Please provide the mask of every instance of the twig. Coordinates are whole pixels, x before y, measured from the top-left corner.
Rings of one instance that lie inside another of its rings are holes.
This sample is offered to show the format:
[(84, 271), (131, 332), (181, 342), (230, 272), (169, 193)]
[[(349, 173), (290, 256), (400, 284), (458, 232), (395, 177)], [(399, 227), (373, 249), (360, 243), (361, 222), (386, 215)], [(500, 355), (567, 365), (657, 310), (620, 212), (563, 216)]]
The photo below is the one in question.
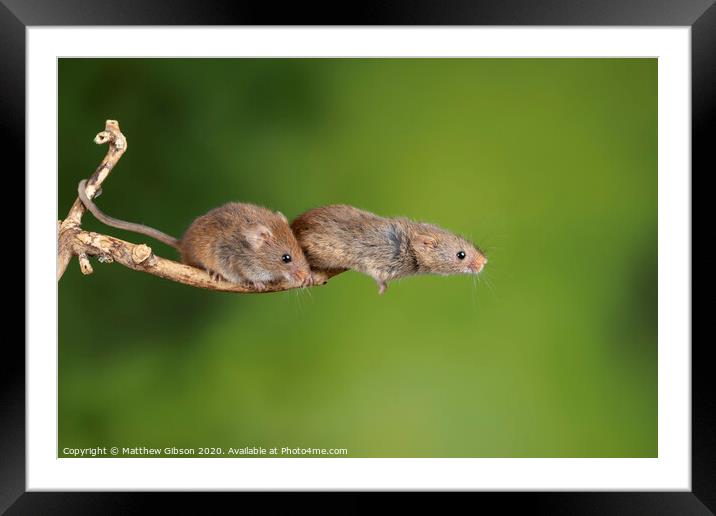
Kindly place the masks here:
[[(88, 275), (94, 271), (88, 257), (94, 256), (104, 263), (116, 262), (128, 268), (194, 287), (226, 292), (259, 293), (250, 286), (214, 280), (206, 271), (163, 258), (155, 255), (150, 247), (144, 244), (135, 244), (107, 235), (86, 231), (81, 228), (81, 221), (85, 208), (78, 197), (74, 202), (66, 218), (62, 221), (58, 221), (58, 240), (57, 279), (60, 280), (73, 256), (77, 256), (83, 274)], [(127, 148), (127, 140), (121, 132), (117, 120), (107, 120), (105, 129), (96, 136), (94, 142), (100, 144), (109, 143), (109, 148), (105, 157), (87, 182), (86, 189), (87, 195), (90, 199), (96, 196), (102, 184)], [(275, 292), (298, 288), (286, 282), (278, 282), (267, 285), (267, 289), (261, 292)], [(314, 284), (323, 284), (335, 274), (313, 272)]]
[[(103, 160), (89, 179), (86, 188), (87, 195), (91, 200), (100, 188), (102, 184), (126, 150), (128, 142), (120, 130), (118, 122), (114, 120), (107, 120), (104, 131), (97, 134), (94, 139), (95, 143), (100, 144), (109, 142), (108, 152)], [(80, 254), (74, 249), (74, 238), (80, 230), (81, 221), (85, 208), (78, 197), (74, 202), (66, 218), (58, 226), (58, 243), (57, 276), (58, 281), (63, 275), (72, 256)]]

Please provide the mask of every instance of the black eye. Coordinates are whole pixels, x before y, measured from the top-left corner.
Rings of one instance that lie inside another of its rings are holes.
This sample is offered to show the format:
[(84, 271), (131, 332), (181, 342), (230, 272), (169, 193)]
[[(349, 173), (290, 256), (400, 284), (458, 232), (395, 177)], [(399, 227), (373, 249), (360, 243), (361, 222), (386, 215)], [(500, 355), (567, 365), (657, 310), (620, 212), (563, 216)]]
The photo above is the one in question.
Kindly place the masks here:
[(290, 255), (288, 254), (284, 254), (281, 258), (284, 263), (288, 263), (291, 262), (292, 259)]
[(466, 257), (466, 253), (463, 251), (458, 251), (456, 255), (458, 259), (462, 260)]

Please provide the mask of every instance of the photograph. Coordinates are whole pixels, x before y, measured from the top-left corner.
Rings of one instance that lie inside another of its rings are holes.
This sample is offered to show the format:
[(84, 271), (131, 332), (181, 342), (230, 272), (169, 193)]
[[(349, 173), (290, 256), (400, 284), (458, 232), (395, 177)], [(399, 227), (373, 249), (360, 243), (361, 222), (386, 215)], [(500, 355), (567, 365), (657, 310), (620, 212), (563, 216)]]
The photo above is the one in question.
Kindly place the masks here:
[(259, 495), (270, 499), (269, 512), (285, 513), (277, 493), (301, 492), (314, 512), (324, 493), (346, 494), (332, 512), (365, 513), (364, 492), (459, 493), (508, 513), (635, 516), (712, 514), (716, 508), (713, 379), (704, 344), (693, 332), (693, 177), (713, 169), (712, 144), (716, 83), (716, 0), (677, 2), (545, 0), (541, 2), (382, 3), (314, 18), (303, 5), (300, 17), (239, 2), (65, 2), (0, 0), (0, 123), (8, 173), (25, 171), (25, 340), (6, 345), (0, 394), (0, 514), (142, 514), (156, 502), (164, 512), (200, 514)]
[(91, 58), (57, 58), (57, 207), (58, 265), (57, 457), (62, 459), (155, 458), (658, 458), (659, 59), (655, 57), (525, 58)]

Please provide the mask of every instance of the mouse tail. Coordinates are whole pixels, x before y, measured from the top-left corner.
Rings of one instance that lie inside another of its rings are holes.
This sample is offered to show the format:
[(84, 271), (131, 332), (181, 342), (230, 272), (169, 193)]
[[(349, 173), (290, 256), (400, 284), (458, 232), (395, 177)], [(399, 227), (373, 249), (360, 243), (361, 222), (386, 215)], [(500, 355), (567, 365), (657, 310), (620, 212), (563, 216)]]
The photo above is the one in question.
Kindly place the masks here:
[(179, 250), (179, 240), (151, 227), (141, 224), (124, 221), (107, 215), (99, 209), (87, 195), (86, 190), (86, 179), (79, 182), (78, 191), (78, 196), (85, 207), (99, 220), (108, 226), (133, 232), (145, 235), (155, 239)]

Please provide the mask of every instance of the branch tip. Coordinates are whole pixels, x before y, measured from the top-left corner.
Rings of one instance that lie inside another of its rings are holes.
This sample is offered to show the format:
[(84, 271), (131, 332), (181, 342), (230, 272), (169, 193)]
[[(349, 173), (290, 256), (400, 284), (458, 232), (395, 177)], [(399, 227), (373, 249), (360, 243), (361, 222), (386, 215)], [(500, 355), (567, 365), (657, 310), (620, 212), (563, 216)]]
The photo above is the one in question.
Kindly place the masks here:
[(81, 253), (78, 255), (78, 259), (80, 266), (81, 272), (85, 275), (89, 275), (93, 273), (93, 269), (88, 257), (87, 253)]
[(106, 131), (102, 131), (95, 136), (94, 141), (97, 144), (102, 144), (108, 142), (111, 137), (111, 135), (107, 132)]

